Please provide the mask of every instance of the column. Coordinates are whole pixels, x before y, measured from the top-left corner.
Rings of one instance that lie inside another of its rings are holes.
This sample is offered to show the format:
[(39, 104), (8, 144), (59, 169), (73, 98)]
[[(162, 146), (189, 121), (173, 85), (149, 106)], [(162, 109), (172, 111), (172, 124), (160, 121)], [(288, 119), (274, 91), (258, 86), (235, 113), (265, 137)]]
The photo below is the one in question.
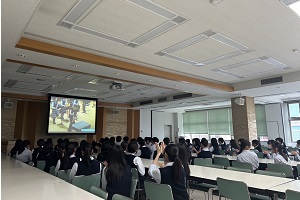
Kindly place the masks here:
[(140, 110), (127, 109), (127, 136), (130, 138), (136, 138), (140, 136)]

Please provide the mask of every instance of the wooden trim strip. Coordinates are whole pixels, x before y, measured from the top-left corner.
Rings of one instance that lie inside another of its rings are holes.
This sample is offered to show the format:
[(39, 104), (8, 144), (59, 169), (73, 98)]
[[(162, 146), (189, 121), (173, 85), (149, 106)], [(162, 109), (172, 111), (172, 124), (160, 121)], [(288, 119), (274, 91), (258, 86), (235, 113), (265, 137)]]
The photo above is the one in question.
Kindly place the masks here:
[(94, 64), (101, 65), (108, 67), (132, 72), (170, 80), (194, 84), (208, 87), (219, 90), (227, 91), (229, 92), (234, 91), (233, 87), (228, 85), (216, 83), (208, 81), (190, 77), (168, 72), (138, 65), (129, 63), (122, 61), (81, 51), (64, 47), (43, 42), (22, 37), (16, 45), (17, 48), (19, 48), (47, 54), (61, 57), (80, 61)]
[[(48, 96), (42, 96), (28, 95), (24, 94), (10, 93), (2, 92), (1, 95), (1, 97), (16, 98), (20, 99), (35, 100), (44, 101), (48, 101)], [(100, 107), (108, 107), (125, 108), (131, 109), (134, 107), (130, 104), (113, 103), (109, 102), (98, 102), (97, 106)]]

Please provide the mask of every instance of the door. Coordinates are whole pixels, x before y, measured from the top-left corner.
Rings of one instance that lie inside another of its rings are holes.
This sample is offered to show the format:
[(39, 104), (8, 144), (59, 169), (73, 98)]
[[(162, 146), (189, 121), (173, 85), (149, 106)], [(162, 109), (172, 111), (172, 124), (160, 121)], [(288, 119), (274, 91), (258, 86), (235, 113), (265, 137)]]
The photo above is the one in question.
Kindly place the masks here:
[(170, 125), (164, 125), (164, 137), (168, 137), (170, 140), (171, 142), (172, 140), (172, 126)]

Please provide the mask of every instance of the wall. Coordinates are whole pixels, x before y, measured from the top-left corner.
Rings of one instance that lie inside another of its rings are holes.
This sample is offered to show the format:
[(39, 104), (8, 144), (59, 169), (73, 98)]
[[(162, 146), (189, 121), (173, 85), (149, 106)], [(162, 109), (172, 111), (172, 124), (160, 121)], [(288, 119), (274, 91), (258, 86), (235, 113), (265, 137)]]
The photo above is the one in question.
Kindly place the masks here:
[(116, 110), (112, 108), (106, 108), (106, 128), (105, 132), (104, 137), (118, 136), (118, 135), (122, 136), (126, 136), (127, 134), (127, 110), (123, 109), (119, 109), (119, 114), (113, 114), (113, 110)]
[(148, 137), (151, 135), (151, 110), (146, 110), (142, 109), (144, 110), (140, 110), (140, 136), (143, 137), (141, 138)]
[(12, 98), (11, 97), (9, 101), (13, 103), (13, 107), (9, 109), (7, 108), (3, 108), (4, 101), (5, 102), (7, 102), (8, 98), (3, 98), (2, 96), (1, 101), (1, 140), (2, 142), (12, 140), (14, 139), (14, 132), (16, 115), (17, 107), (17, 100), (19, 99)]

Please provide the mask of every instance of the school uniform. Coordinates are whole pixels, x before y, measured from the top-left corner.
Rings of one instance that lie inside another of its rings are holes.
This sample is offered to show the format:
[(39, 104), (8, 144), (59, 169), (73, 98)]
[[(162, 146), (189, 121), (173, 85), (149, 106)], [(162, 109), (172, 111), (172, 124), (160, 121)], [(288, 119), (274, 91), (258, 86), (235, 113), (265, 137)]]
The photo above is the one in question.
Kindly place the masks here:
[(86, 163), (82, 161), (82, 159), (81, 158), (79, 162), (75, 162), (72, 167), (70, 173), (69, 178), (70, 182), (75, 176), (82, 176), (80, 175), (88, 176), (94, 174), (100, 173), (101, 171), (101, 163), (93, 159), (95, 158), (91, 157), (90, 165), (86, 165)]
[(17, 160), (21, 160), (20, 161), (28, 164), (32, 159), (32, 153), (29, 149), (25, 147), (24, 151), (19, 154), (19, 152), (17, 152), (16, 157)]
[[(152, 158), (153, 159), (155, 159), (157, 154), (157, 153), (156, 149), (153, 153)], [(163, 158), (163, 157), (162, 153), (159, 158)]]
[(276, 154), (274, 154), (274, 163), (277, 164), (281, 164), (290, 165), (291, 167), (291, 161), (288, 157), (288, 161), (285, 160), (283, 156), (282, 156), (278, 153)]
[(147, 147), (146, 146), (142, 146), (141, 148), (140, 146), (141, 154), (140, 158), (141, 156), (141, 158), (150, 159), (152, 154), (151, 150)]
[[(300, 154), (300, 148), (297, 150), (298, 154), (299, 155), (295, 155), (294, 158), (295, 161), (300, 161), (300, 157), (299, 152)], [(299, 173), (300, 173), (300, 172), (299, 171)]]
[(74, 164), (75, 163), (80, 161), (80, 159), (74, 155), (73, 154), (69, 157), (68, 164), (67, 168), (65, 168), (65, 161), (63, 159), (59, 159), (55, 168), (55, 174), (59, 173), (58, 172), (58, 171), (63, 170), (67, 170), (72, 168)]
[(243, 150), (237, 157), (237, 161), (243, 163), (250, 163), (252, 166), (253, 170), (257, 170), (259, 166), (259, 162), (258, 157), (256, 153), (249, 150)]
[(56, 165), (58, 161), (58, 157), (57, 152), (53, 151), (54, 152), (51, 152), (46, 156), (45, 161), (45, 166), (44, 171), (48, 173), (50, 172), (50, 167), (55, 166), (56, 166)]
[(116, 142), (115, 145), (121, 146), (121, 143), (123, 142)]
[(218, 145), (221, 147), (221, 150), (225, 150), (226, 152), (226, 144), (224, 143)]
[(141, 176), (144, 176), (145, 172), (145, 168), (142, 161), (140, 157), (135, 156), (135, 154), (131, 153), (127, 153), (125, 157), (126, 160), (128, 165), (132, 168), (136, 168)]
[(119, 181), (116, 183), (108, 183), (106, 179), (106, 170), (107, 172), (106, 166), (103, 170), (102, 177), (102, 189), (106, 190), (108, 194), (108, 196), (107, 200), (111, 200), (113, 195), (115, 194), (119, 194), (123, 196), (130, 197), (131, 183), (132, 178), (132, 174), (131, 169), (129, 165), (125, 165), (127, 166), (125, 167), (122, 175), (120, 181)]
[(32, 163), (33, 161), (35, 168), (37, 165), (37, 157), (40, 152), (42, 152), (43, 148), (42, 150), (42, 147), (37, 147), (39, 148), (34, 148), (32, 151)]
[(174, 200), (189, 200), (189, 195), (187, 191), (186, 182), (186, 176), (183, 166), (180, 175), (181, 179), (179, 182), (175, 182), (174, 177), (172, 171), (173, 162), (166, 163), (166, 167), (162, 168), (160, 168), (156, 165), (152, 164), (150, 165), (148, 173), (157, 183), (170, 185), (172, 190)]
[(220, 155), (220, 151), (219, 148), (214, 148), (212, 145), (209, 150), (212, 154), (219, 155)]
[(212, 152), (206, 147), (207, 148), (202, 148), (204, 149), (200, 152), (199, 153), (197, 156), (199, 158), (212, 158)]

